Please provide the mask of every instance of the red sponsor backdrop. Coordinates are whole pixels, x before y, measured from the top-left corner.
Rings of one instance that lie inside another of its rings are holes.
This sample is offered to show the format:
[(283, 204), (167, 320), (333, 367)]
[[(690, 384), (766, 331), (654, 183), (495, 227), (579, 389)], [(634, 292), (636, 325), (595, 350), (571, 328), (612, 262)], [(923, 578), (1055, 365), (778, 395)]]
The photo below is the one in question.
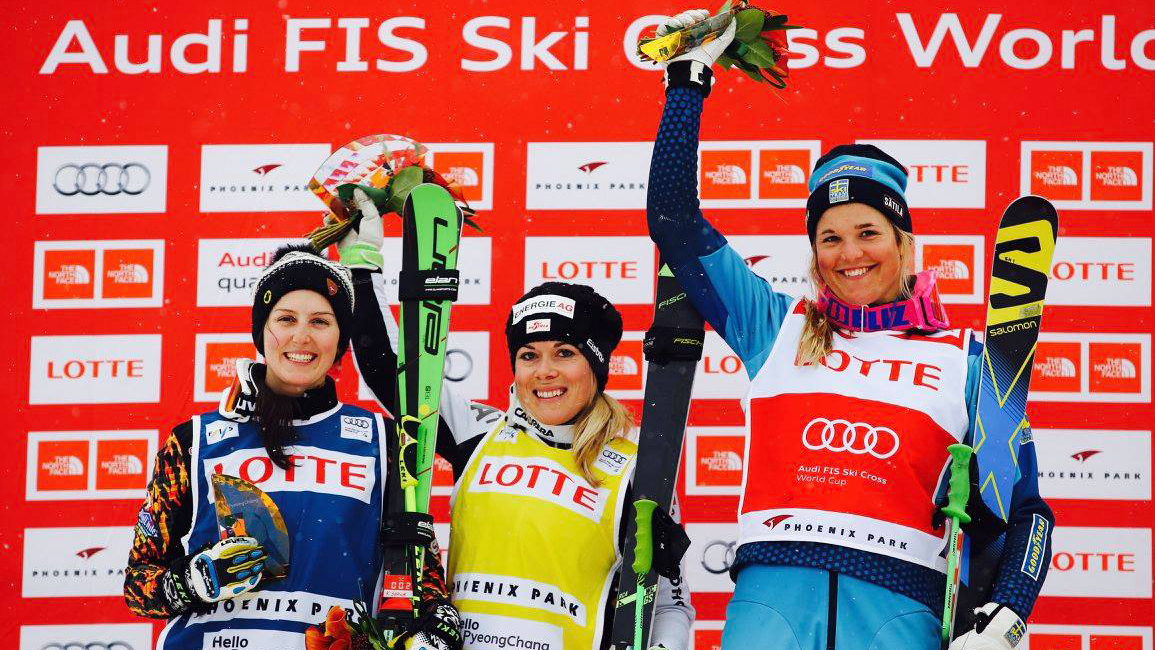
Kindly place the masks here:
[[(318, 223), (318, 210), (298, 188), (326, 151), (364, 133), (394, 132), (439, 145), (433, 164), (465, 185), (492, 247), (488, 268), (464, 269), (482, 295), (454, 308), (455, 331), (489, 331), (487, 397), (500, 407), (510, 377), (499, 324), (542, 258), (621, 295), (628, 330), (644, 330), (651, 314), (629, 269), (652, 267), (652, 249), (607, 251), (608, 242), (545, 251), (527, 251), (526, 237), (644, 236), (644, 166), (625, 144), (651, 141), (662, 108), (659, 75), (629, 63), (625, 44), (650, 15), (679, 11), (680, 5), (629, 1), (542, 5), (499, 0), (457, 3), (451, 11), (411, 1), (360, 10), (331, 2), (281, 1), (254, 8), (210, 0), (179, 8), (135, 2), (37, 4), (5, 12), (4, 27), (17, 37), (7, 56), (9, 109), (0, 185), (15, 221), (2, 281), (14, 353), (7, 355), (10, 469), (0, 474), (7, 508), (0, 529), (0, 581), (14, 597), (0, 623), (3, 638), (16, 638), (20, 624), (133, 622), (119, 597), (75, 587), (45, 598), (43, 580), (58, 571), (115, 571), (119, 557), (96, 567), (79, 565), (125, 549), (93, 543), (54, 558), (25, 547), (26, 528), (131, 526), (139, 501), (119, 496), (144, 481), (143, 445), (111, 432), (167, 429), (210, 405), (193, 397), (226, 381), (237, 337), (209, 337), (197, 352), (197, 335), (244, 333), (249, 323), (244, 278), (225, 269), (260, 268), (262, 247), (227, 249), (245, 239), (298, 237)], [(1089, 500), (1052, 499), (1067, 552), (1107, 555), (1084, 530), (1130, 528), (1135, 548), (1113, 549), (1101, 572), (1062, 583), (1037, 603), (1032, 623), (1105, 626), (1103, 635), (1056, 631), (1046, 648), (1151, 648), (1150, 434), (1137, 438), (1138, 470), (1095, 467), (1098, 434), (1150, 428), (1152, 71), (1155, 66), (1155, 23), (1144, 3), (1064, 0), (1041, 13), (1013, 3), (874, 3), (852, 0), (779, 7), (810, 30), (792, 34), (800, 59), (786, 92), (774, 93), (735, 74), (721, 74), (703, 121), (702, 192), (712, 221), (731, 235), (798, 235), (804, 186), (814, 149), (854, 140), (899, 140), (925, 191), (912, 201), (917, 233), (941, 236), (925, 259), (950, 279), (955, 324), (979, 326), (993, 228), (1002, 205), (1026, 190), (1049, 196), (1061, 207), (1064, 237), (1093, 237), (1068, 260), (1087, 282), (1046, 308), (1047, 356), (1035, 365), (1042, 393), (1030, 410), (1036, 428), (1087, 431), (1057, 460), (1088, 464), (1072, 480), (1137, 482), (1138, 488)], [(704, 428), (742, 424), (734, 385), (719, 384), (693, 405), (690, 424)], [(735, 473), (731, 440), (709, 437), (696, 447), (699, 484), (716, 487)], [(683, 497), (685, 519), (700, 525), (732, 523), (737, 497), (706, 489)], [(747, 261), (775, 265), (765, 273), (783, 284), (804, 276), (805, 252), (795, 247), (783, 259), (764, 253)], [(694, 588), (706, 648), (728, 595)], [(640, 388), (638, 343), (622, 348), (614, 380), (625, 395)], [(593, 143), (574, 154), (533, 159), (530, 143)], [(355, 371), (348, 361), (340, 369), (342, 395), (358, 404)], [(1112, 640), (1118, 626), (1138, 626), (1141, 644)], [(1084, 589), (1080, 581), (1119, 580), (1127, 589)], [(33, 437), (33, 432), (95, 432), (84, 436)], [(584, 199), (551, 200), (551, 192), (578, 191)], [(1115, 258), (1136, 237), (1139, 257)], [(984, 241), (975, 269), (973, 235)]]

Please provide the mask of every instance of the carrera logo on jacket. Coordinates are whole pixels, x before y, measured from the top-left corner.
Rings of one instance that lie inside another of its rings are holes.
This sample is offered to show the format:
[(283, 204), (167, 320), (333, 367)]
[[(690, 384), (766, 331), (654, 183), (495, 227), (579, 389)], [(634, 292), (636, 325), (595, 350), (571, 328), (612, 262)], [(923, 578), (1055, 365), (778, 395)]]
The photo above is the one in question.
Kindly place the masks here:
[(225, 456), (203, 460), (205, 478), (211, 482), (211, 476), (218, 473), (239, 477), (252, 483), (267, 492), (314, 492), (348, 497), (370, 503), (375, 484), (375, 457), (360, 456), (307, 446), (293, 446), (285, 449), (294, 466), (288, 470), (283, 470), (275, 465), (262, 448), (238, 450)]
[(545, 500), (594, 521), (600, 521), (604, 510), (608, 490), (591, 488), (584, 479), (574, 476), (559, 464), (543, 458), (503, 457), (484, 457), (474, 477), (470, 492), (501, 492)]

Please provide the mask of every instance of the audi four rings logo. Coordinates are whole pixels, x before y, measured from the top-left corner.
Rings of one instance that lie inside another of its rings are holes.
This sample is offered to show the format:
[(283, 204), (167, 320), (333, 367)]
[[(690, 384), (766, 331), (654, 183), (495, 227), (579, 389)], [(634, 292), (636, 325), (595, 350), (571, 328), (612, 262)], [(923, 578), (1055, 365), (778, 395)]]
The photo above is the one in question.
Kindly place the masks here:
[(712, 574), (722, 574), (727, 572), (733, 564), (735, 557), (736, 541), (713, 540), (704, 547), (702, 555), (701, 564), (704, 570)]
[(867, 423), (855, 422), (840, 419), (830, 420), (823, 418), (814, 418), (805, 427), (802, 434), (802, 442), (808, 450), (827, 450), (835, 452), (847, 452), (858, 455), (869, 454), (881, 460), (891, 457), (898, 451), (900, 443), (898, 435), (892, 429), (885, 427), (876, 427)]
[(110, 643), (96, 642), (85, 643), (81, 642), (59, 643), (50, 643), (42, 647), (41, 650), (134, 650), (132, 646), (123, 641), (108, 642)]
[(79, 194), (87, 196), (124, 194), (133, 196), (141, 194), (149, 187), (152, 173), (143, 164), (136, 162), (124, 163), (87, 163), (79, 164), (71, 163), (63, 165), (57, 169), (54, 176), (53, 187), (61, 196), (72, 196)]
[(471, 374), (473, 367), (473, 362), (472, 357), (465, 349), (450, 349), (446, 351), (445, 359), (444, 376), (446, 380), (453, 382), (459, 382), (464, 380)]

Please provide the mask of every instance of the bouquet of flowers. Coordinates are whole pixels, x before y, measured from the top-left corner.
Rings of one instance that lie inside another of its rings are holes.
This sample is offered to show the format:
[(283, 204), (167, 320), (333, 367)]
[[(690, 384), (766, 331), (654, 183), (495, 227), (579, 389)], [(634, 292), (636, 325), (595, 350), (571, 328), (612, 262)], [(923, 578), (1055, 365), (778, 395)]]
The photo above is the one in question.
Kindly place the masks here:
[(445, 178), (426, 164), (427, 147), (413, 140), (399, 135), (377, 134), (359, 138), (345, 145), (331, 155), (314, 174), (308, 187), (325, 205), (328, 211), (324, 218), (324, 224), (307, 235), (318, 252), (338, 241), (360, 221), (361, 215), (353, 200), (353, 189), (360, 188), (372, 199), (380, 214), (393, 213), (400, 215), (410, 191), (421, 183), (434, 183), (443, 187), (453, 196), (465, 216), (466, 225), (481, 230), (473, 220), (474, 212), (463, 197), (460, 186), (454, 180)]
[(305, 650), (389, 650), (393, 648), (382, 629), (373, 617), (369, 615), (364, 604), (358, 601), (353, 604), (357, 619), (353, 624), (349, 623), (346, 610), (337, 606), (331, 607), (323, 623), (307, 629), (305, 637)]
[(667, 61), (716, 38), (725, 31), (732, 21), (736, 23), (735, 38), (717, 61), (725, 70), (736, 67), (755, 81), (768, 83), (777, 88), (785, 88), (789, 59), (798, 56), (788, 50), (785, 31), (800, 27), (787, 24), (787, 16), (774, 11), (751, 6), (744, 0), (733, 3), (728, 1), (715, 15), (683, 29), (659, 36), (641, 37), (637, 51), (642, 60), (660, 62)]

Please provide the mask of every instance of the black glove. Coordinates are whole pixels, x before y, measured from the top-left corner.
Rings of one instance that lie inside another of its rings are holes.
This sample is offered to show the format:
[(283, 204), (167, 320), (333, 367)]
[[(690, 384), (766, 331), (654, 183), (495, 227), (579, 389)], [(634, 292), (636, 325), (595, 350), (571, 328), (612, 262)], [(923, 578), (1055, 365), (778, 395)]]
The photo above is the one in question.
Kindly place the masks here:
[(405, 650), (461, 650), (463, 644), (461, 627), (462, 623), (459, 613), (455, 607), (447, 601), (435, 600), (425, 604), (421, 615), (410, 624), (408, 628), (397, 640), (403, 641)]
[(690, 544), (690, 540), (682, 525), (676, 522), (667, 511), (659, 508), (653, 512), (652, 521), (653, 557), (652, 567), (658, 574), (671, 580), (677, 580), (680, 576), (680, 563)]

